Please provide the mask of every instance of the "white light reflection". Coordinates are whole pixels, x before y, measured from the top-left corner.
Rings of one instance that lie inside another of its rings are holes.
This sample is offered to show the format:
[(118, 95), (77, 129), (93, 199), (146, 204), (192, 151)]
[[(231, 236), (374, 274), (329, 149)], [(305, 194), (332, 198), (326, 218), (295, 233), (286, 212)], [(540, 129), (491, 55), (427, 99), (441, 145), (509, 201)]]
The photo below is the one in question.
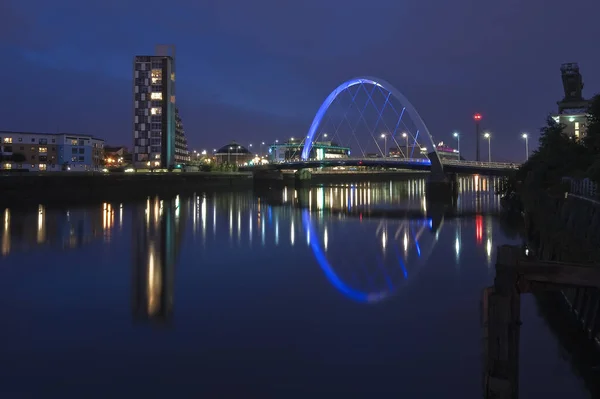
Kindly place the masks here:
[(382, 248), (385, 253), (387, 241), (387, 234), (385, 230), (382, 233)]
[(251, 211), (250, 210), (249, 217), (249, 241), (250, 245), (252, 244), (253, 232), (253, 216)]
[(488, 238), (486, 245), (486, 249), (488, 266), (491, 265), (492, 247), (492, 243), (490, 239)]
[(456, 260), (459, 260), (460, 246), (460, 241), (459, 237), (456, 237), (455, 240), (455, 248)]
[(37, 242), (41, 243), (45, 241), (45, 211), (43, 206), (39, 204), (38, 209), (38, 221)]
[(408, 240), (408, 236), (406, 232), (405, 231), (403, 240), (404, 252), (407, 253), (408, 251), (408, 244), (409, 244)]
[(241, 210), (238, 209), (237, 218), (237, 235), (238, 245), (241, 241)]
[(294, 222), (293, 219), (291, 223), (290, 234), (290, 241), (292, 246), (294, 246), (295, 242), (295, 229)]
[(203, 197), (200, 212), (201, 210), (202, 228), (202, 232), (204, 238), (206, 236), (206, 232), (207, 206), (207, 201), (205, 197)]
[(327, 227), (325, 227), (324, 232), (324, 250), (327, 251), (328, 247), (328, 234)]
[(216, 200), (215, 202), (213, 198), (214, 203), (213, 206), (213, 236), (216, 235), (216, 226), (217, 222), (216, 213)]
[(229, 235), (230, 239), (232, 238), (233, 234), (233, 212), (231, 207), (230, 206), (229, 215)]
[(10, 211), (8, 208), (4, 210), (4, 229), (2, 237), (2, 244), (1, 248), (3, 256), (7, 255), (10, 251), (11, 242), (10, 231)]
[(122, 202), (119, 206), (119, 227), (121, 230), (123, 223), (123, 206)]
[(279, 243), (279, 224), (278, 217), (276, 214), (275, 219), (275, 245), (277, 246)]

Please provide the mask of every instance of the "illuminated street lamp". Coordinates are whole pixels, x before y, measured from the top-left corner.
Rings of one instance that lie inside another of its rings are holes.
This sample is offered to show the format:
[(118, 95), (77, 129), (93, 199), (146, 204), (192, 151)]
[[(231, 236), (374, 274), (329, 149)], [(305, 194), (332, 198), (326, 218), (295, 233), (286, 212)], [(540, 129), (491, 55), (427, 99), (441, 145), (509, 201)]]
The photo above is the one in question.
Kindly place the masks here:
[(528, 143), (528, 135), (527, 133), (523, 133), (521, 137), (525, 139), (526, 157), (526, 159), (527, 161), (529, 156)]
[(453, 135), (457, 140), (457, 144), (459, 157), (460, 160), (460, 134), (458, 132), (454, 132)]
[(386, 158), (387, 154), (387, 135), (384, 133), (382, 133), (380, 137), (384, 139), (384, 158)]
[(487, 140), (488, 138), (488, 162), (491, 163), (491, 134), (489, 133), (485, 133), (484, 136)]
[(408, 136), (406, 132), (404, 132), (403, 134), (402, 132), (402, 137), (405, 138), (406, 144), (406, 151), (405, 158), (408, 159), (408, 146), (409, 148)]

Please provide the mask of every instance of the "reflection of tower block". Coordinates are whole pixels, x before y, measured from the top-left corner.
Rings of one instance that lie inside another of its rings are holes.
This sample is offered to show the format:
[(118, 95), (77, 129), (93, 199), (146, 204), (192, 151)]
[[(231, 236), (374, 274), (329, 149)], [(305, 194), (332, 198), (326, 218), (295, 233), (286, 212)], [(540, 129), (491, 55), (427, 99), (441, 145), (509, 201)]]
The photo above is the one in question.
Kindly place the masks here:
[(156, 198), (155, 202), (148, 200), (148, 205), (134, 211), (133, 248), (133, 288), (132, 297), (133, 316), (135, 320), (149, 320), (161, 323), (169, 322), (172, 316), (174, 281), (174, 270), (176, 258), (176, 236), (175, 205), (170, 200), (160, 201)]

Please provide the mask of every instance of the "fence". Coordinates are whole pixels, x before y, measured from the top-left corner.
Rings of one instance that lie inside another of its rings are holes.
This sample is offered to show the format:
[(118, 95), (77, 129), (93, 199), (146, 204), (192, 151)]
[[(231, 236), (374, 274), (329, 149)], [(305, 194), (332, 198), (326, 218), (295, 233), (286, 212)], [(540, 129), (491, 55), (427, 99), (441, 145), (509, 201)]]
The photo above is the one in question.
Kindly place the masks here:
[(569, 184), (570, 186), (569, 192), (574, 194), (589, 198), (594, 198), (594, 199), (598, 197), (598, 184), (587, 178), (583, 179), (578, 179), (567, 177), (565, 177), (561, 180), (565, 183)]

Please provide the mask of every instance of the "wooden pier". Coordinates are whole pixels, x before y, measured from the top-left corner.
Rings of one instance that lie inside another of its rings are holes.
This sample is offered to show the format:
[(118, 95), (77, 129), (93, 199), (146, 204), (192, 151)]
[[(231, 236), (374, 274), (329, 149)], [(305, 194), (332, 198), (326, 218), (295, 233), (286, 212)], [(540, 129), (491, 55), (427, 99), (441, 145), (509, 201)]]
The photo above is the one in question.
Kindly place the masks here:
[(530, 256), (526, 256), (523, 248), (516, 246), (500, 246), (497, 253), (496, 276), (493, 287), (485, 288), (483, 296), (483, 336), (484, 356), (483, 381), (484, 399), (518, 399), (518, 394), (520, 317), (520, 294), (552, 290), (568, 290), (572, 288), (600, 288), (600, 264), (591, 262), (575, 263), (537, 260)]

